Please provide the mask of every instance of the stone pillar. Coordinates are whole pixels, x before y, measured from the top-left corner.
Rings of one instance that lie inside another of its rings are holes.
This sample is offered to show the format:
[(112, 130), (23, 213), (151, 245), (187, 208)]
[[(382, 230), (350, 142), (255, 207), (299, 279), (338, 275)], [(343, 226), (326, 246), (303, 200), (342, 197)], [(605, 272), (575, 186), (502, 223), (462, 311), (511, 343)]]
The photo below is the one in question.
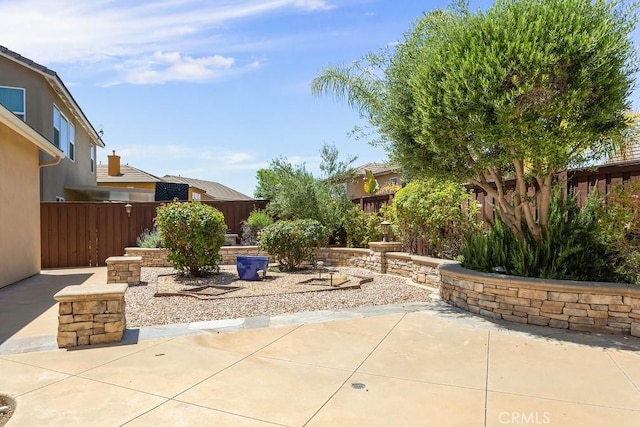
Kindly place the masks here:
[(54, 295), (54, 299), (59, 302), (59, 309), (57, 343), (59, 348), (65, 348), (83, 345), (119, 342), (122, 338), (126, 326), (124, 294), (128, 286), (125, 282), (116, 284), (93, 284), (68, 286)]
[(387, 259), (385, 255), (386, 252), (400, 252), (402, 247), (401, 242), (370, 242), (369, 245), (374, 271), (376, 271), (383, 274), (387, 272)]
[(142, 257), (138, 256), (117, 256), (113, 257), (109, 257), (106, 261), (107, 267), (107, 283), (127, 283), (131, 285), (140, 283)]

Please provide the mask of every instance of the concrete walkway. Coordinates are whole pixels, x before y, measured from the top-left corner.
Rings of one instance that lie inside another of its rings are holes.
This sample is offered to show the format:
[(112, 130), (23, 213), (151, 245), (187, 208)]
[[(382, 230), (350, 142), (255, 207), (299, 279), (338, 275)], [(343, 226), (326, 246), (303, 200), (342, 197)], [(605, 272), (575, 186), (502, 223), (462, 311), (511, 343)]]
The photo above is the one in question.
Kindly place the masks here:
[[(498, 426), (517, 425), (596, 426), (640, 426), (640, 338), (581, 334), (560, 330), (492, 322), (452, 308), (440, 302), (309, 313), (295, 315), (199, 323), (129, 330), (122, 345), (72, 350), (29, 351), (46, 349), (56, 327), (55, 314), (36, 290), (53, 291), (55, 279), (49, 272), (42, 285), (23, 283), (0, 290), (0, 392), (15, 396), (18, 408), (7, 426), (39, 425), (54, 426), (86, 425), (97, 426), (254, 426), (282, 425), (289, 426)], [(33, 321), (7, 321), (7, 309), (17, 316), (27, 309)], [(70, 278), (81, 273), (65, 271)]]

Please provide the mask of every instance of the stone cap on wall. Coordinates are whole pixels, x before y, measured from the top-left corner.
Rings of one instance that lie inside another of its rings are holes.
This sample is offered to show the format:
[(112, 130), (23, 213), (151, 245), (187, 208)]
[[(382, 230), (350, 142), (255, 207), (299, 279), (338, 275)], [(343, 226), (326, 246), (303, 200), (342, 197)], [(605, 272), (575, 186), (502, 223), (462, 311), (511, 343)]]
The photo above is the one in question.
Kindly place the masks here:
[(595, 293), (609, 295), (616, 295), (640, 297), (640, 285), (621, 283), (576, 281), (532, 278), (492, 273), (480, 272), (464, 268), (458, 263), (450, 263), (439, 267), (441, 272), (446, 272), (448, 276), (461, 279), (481, 282), (485, 284), (491, 284), (511, 286), (520, 288), (524, 287), (531, 289), (562, 292)]
[(89, 301), (99, 299), (117, 299), (122, 297), (128, 287), (128, 283), (114, 283), (110, 284), (95, 284), (71, 285), (64, 288), (54, 295), (54, 299), (59, 302), (80, 301)]
[(387, 252), (385, 255), (391, 259), (397, 259), (405, 261), (411, 261), (416, 264), (420, 265), (424, 265), (435, 268), (439, 268), (441, 265), (448, 264), (460, 264), (456, 261), (450, 260), (418, 255), (414, 255), (403, 252)]
[(107, 264), (108, 263), (123, 263), (134, 262), (138, 261), (141, 262), (143, 257), (139, 256), (112, 256), (106, 259)]

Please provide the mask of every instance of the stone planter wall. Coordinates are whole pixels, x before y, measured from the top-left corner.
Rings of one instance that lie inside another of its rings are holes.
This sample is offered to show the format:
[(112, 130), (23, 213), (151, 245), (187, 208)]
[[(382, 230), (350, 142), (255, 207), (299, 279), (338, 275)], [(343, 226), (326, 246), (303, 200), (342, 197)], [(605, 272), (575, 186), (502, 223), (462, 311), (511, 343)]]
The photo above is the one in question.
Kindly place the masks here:
[(324, 262), (326, 266), (339, 267), (339, 266), (346, 267), (352, 267), (364, 262), (369, 257), (370, 249), (356, 248), (347, 248), (338, 247), (334, 248), (319, 248), (314, 251), (314, 253), (316, 260)]
[[(167, 260), (168, 250), (161, 248), (150, 248), (128, 247), (125, 251), (126, 256), (138, 256), (142, 258), (142, 267), (171, 267), (171, 264)], [(269, 256), (266, 252), (260, 250), (258, 246), (223, 246), (220, 250), (220, 255), (223, 257), (222, 264), (235, 264), (235, 259), (236, 255), (258, 255)]]
[(107, 269), (107, 283), (118, 283), (139, 284), (141, 277), (141, 270), (142, 258), (137, 256), (120, 256), (118, 257), (110, 257), (106, 259)]
[(141, 257), (143, 267), (171, 267), (171, 264), (167, 261), (168, 249), (160, 248), (150, 248), (128, 247), (125, 250), (125, 256), (136, 256)]
[(67, 286), (54, 295), (54, 299), (59, 302), (59, 309), (57, 343), (59, 348), (66, 348), (84, 345), (110, 343), (121, 341), (126, 326), (124, 294), (128, 286), (125, 282), (116, 284), (92, 284)]
[[(220, 255), (223, 257), (222, 264), (236, 265), (236, 256), (239, 255), (267, 256), (269, 256), (266, 252), (261, 250), (258, 246), (223, 246), (220, 250)], [(270, 258), (270, 262), (274, 262), (272, 258)]]
[(527, 278), (477, 272), (463, 268), (458, 264), (440, 265), (441, 283), (441, 297), (446, 301), (465, 310), (491, 318), (523, 323), (582, 331), (633, 335), (640, 336), (640, 286), (635, 285), (593, 282), (581, 282)]
[(399, 252), (386, 253), (387, 263), (387, 273), (405, 277), (412, 279), (414, 282), (422, 284), (432, 284), (437, 285), (440, 281), (440, 274), (439, 269), (440, 265), (449, 262), (445, 260), (423, 256), (417, 256)]

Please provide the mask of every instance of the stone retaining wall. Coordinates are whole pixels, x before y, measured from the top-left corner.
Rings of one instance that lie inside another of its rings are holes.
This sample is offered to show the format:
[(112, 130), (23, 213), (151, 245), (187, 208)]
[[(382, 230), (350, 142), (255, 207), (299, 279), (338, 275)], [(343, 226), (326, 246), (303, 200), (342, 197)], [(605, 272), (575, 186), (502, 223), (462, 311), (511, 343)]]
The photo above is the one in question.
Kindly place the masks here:
[(439, 269), (440, 265), (450, 261), (423, 256), (417, 256), (399, 252), (386, 253), (387, 263), (387, 273), (405, 277), (412, 279), (414, 282), (422, 284), (432, 284), (437, 285), (440, 281), (440, 276)]
[(640, 286), (625, 284), (548, 280), (482, 273), (466, 269), (457, 264), (440, 265), (441, 282), (440, 286), (441, 296), (444, 300), (465, 310), (491, 318), (523, 323), (582, 331), (633, 335), (640, 336)]
[[(223, 257), (222, 264), (227, 264), (236, 265), (236, 255), (268, 256), (267, 252), (260, 250), (259, 246), (223, 246), (220, 250), (220, 255)], [(274, 262), (272, 258), (270, 258), (270, 262)]]
[(54, 295), (54, 299), (59, 302), (59, 307), (57, 343), (59, 348), (65, 348), (83, 345), (119, 342), (122, 338), (126, 326), (124, 294), (128, 286), (125, 282), (116, 284), (96, 284), (74, 285), (66, 287)]
[(150, 248), (128, 247), (125, 250), (125, 256), (137, 256), (141, 257), (143, 267), (171, 267), (171, 264), (167, 261), (168, 249), (160, 248)]

